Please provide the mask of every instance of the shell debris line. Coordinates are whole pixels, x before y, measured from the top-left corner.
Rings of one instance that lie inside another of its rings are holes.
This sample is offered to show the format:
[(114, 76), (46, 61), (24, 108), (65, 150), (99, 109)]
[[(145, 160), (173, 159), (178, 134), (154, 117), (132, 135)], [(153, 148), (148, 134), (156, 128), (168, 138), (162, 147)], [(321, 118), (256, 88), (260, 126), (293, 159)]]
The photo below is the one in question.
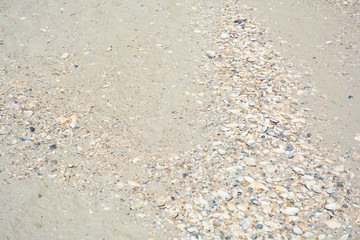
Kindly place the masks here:
[[(122, 120), (111, 103), (106, 103), (114, 117), (99, 118), (101, 110), (81, 97), (92, 93), (80, 93), (63, 87), (57, 81), (47, 82), (55, 76), (40, 67), (30, 66), (26, 69), (17, 68), (17, 59), (2, 68), (0, 89), (1, 129), (1, 158), (12, 159), (11, 165), (3, 165), (1, 174), (20, 181), (29, 181), (33, 178), (50, 179), (60, 186), (78, 189), (79, 194), (87, 196), (100, 204), (106, 202), (106, 211), (124, 208), (130, 209), (132, 215), (141, 223), (151, 227), (153, 239), (360, 239), (359, 188), (352, 183), (355, 175), (346, 165), (340, 157), (331, 159), (325, 157), (308, 131), (307, 123), (311, 117), (311, 111), (300, 104), (303, 92), (312, 90), (302, 88), (300, 75), (286, 67), (281, 57), (266, 38), (266, 29), (244, 12), (245, 5), (229, 1), (199, 1), (191, 6), (197, 19), (193, 24), (194, 32), (214, 42), (203, 51), (203, 60), (194, 83), (203, 87), (205, 92), (200, 94), (183, 93), (192, 97), (202, 107), (194, 122), (201, 125), (208, 144), (180, 153), (171, 150), (131, 154), (132, 150), (142, 149), (137, 144), (137, 136), (124, 129)], [(24, 74), (24, 81), (8, 79), (9, 72)], [(73, 54), (61, 53), (54, 62), (69, 61)], [(26, 78), (40, 80), (29, 88)], [(63, 65), (58, 74), (72, 71)], [(123, 154), (117, 149), (124, 149), (128, 154)]]

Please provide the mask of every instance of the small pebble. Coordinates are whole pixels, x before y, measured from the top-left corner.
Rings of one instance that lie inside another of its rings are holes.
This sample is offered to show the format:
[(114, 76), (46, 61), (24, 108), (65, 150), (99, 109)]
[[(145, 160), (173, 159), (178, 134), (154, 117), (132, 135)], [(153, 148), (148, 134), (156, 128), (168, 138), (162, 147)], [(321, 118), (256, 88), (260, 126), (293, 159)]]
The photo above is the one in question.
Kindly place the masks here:
[(227, 33), (222, 33), (220, 37), (224, 39), (226, 39), (230, 37), (231, 36)]
[(64, 59), (68, 58), (69, 54), (67, 53), (63, 53), (60, 58), (63, 59)]
[(341, 208), (341, 205), (340, 205), (336, 203), (330, 203), (332, 204), (327, 204), (325, 207), (325, 209), (332, 211), (333, 211), (337, 210)]
[(259, 205), (259, 203), (257, 199), (251, 199), (251, 202), (256, 205)]
[(321, 240), (326, 239), (327, 236), (325, 234), (321, 234), (318, 236), (318, 240)]
[(239, 20), (235, 20), (234, 23), (241, 24), (247, 21), (247, 19), (237, 19)]
[(294, 233), (298, 235), (303, 235), (304, 233), (302, 229), (298, 227), (294, 227), (293, 230)]
[(286, 208), (284, 211), (283, 209), (283, 213), (287, 215), (292, 215), (290, 216), (295, 215), (301, 210), (299, 208), (295, 207), (290, 207)]
[(232, 199), (232, 195), (227, 192), (220, 190), (219, 192), (218, 190), (218, 195), (224, 199), (225, 200), (231, 200)]
[(341, 222), (340, 224), (336, 219), (333, 218), (333, 219), (328, 220), (325, 222), (327, 226), (333, 229), (338, 228), (342, 227), (341, 226)]
[(251, 227), (251, 220), (249, 218), (245, 218), (240, 224), (245, 232), (247, 230)]
[(255, 167), (257, 164), (256, 160), (252, 158), (246, 158), (244, 162), (245, 162), (246, 165), (253, 167)]
[(222, 149), (219, 149), (217, 150), (220, 155), (222, 155), (226, 154), (226, 151)]

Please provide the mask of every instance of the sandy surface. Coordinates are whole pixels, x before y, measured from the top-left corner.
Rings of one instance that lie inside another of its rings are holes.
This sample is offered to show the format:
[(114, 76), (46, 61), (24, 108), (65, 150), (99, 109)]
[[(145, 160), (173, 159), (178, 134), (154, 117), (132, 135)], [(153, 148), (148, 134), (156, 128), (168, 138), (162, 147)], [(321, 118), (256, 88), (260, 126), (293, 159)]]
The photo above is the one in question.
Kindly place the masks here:
[(359, 16), (351, 13), (357, 7), (350, 6), (346, 7), (327, 5), (320, 1), (289, 1), (283, 2), (271, 1), (252, 1), (249, 5), (257, 10), (251, 10), (251, 15), (262, 22), (269, 30), (269, 36), (274, 43), (275, 47), (290, 66), (301, 74), (301, 81), (304, 87), (312, 87), (316, 92), (304, 99), (302, 104), (306, 104), (313, 112), (312, 130), (319, 138), (319, 143), (324, 152), (330, 151), (345, 157), (348, 163), (358, 169), (360, 165), (359, 154), (360, 149), (359, 142), (353, 138), (360, 132), (360, 111), (359, 113), (360, 100), (358, 96), (360, 92), (359, 80), (360, 76), (360, 59), (359, 54), (360, 32), (359, 28), (360, 20)]
[[(117, 146), (113, 150), (120, 154), (143, 154), (156, 151), (161, 147), (181, 151), (204, 141), (198, 126), (189, 119), (189, 115), (197, 113), (197, 103), (182, 93), (202, 90), (198, 85), (195, 90), (193, 85), (194, 69), (200, 56), (198, 47), (200, 43), (190, 31), (189, 26), (191, 8), (189, 4), (176, 5), (175, 1), (161, 2), (146, 1), (141, 3), (133, 1), (109, 2), (69, 1), (65, 2), (51, 1), (2, 1), (1, 6), (2, 38), (6, 44), (2, 47), (1, 55), (3, 66), (14, 60), (20, 71), (2, 75), (5, 81), (26, 78), (32, 88), (43, 81), (47, 83), (49, 98), (45, 97), (63, 111), (72, 114), (78, 109), (97, 109), (89, 121), (90, 128), (97, 128), (97, 121), (113, 120), (119, 124)], [(146, 239), (149, 231), (128, 215), (128, 211), (103, 211), (104, 206), (91, 207), (92, 200), (75, 196), (77, 192), (65, 190), (53, 183), (36, 182), (32, 180), (19, 185), (15, 182), (2, 182), (2, 206), (7, 206), (1, 209), (1, 238), (18, 239), (70, 239), (75, 238), (86, 239)], [(54, 159), (75, 157), (65, 153), (63, 156), (54, 155)], [(80, 141), (76, 148), (87, 148), (86, 143)], [(127, 174), (131, 175), (137, 170), (131, 167)], [(70, 55), (64, 59), (60, 58), (64, 53)], [(38, 76), (45, 72), (46, 76)], [(60, 89), (62, 95), (57, 95)]]
[[(143, 199), (157, 199), (168, 195), (167, 202), (181, 190), (171, 191), (173, 174), (184, 176), (191, 175), (195, 168), (179, 162), (176, 156), (195, 155), (198, 162), (197, 151), (216, 140), (221, 141), (225, 136), (211, 132), (209, 126), (227, 122), (212, 113), (226, 104), (215, 99), (217, 88), (210, 88), (203, 82), (210, 82), (218, 76), (204, 66), (204, 58), (216, 58), (212, 52), (220, 51), (203, 28), (220, 28), (219, 19), (214, 19), (220, 9), (226, 9), (225, 2), (208, 1), (76, 1), (9, 0), (0, 2), (0, 52), (2, 91), (1, 101), (6, 111), (2, 116), (0, 156), (0, 239), (165, 239), (176, 236), (188, 239), (201, 236), (173, 225), (174, 220), (163, 220), (161, 213), (162, 203), (155, 202), (156, 208), (144, 207), (141, 214), (133, 211), (138, 203), (136, 191), (143, 182), (147, 182)], [(315, 145), (326, 158), (353, 169), (353, 175), (359, 175), (359, 142), (354, 139), (360, 132), (360, 93), (359, 24), (356, 12), (342, 13), (348, 8), (329, 4), (293, 1), (255, 0), (246, 4), (241, 15), (258, 22), (267, 40), (273, 43), (280, 59), (285, 57), (286, 67), (299, 76), (295, 81), (306, 89), (299, 102), (300, 108), (308, 108), (310, 113), (308, 128)], [(160, 166), (159, 181), (144, 181), (149, 170), (144, 165)], [(185, 170), (179, 174), (162, 162), (174, 159), (174, 166), (180, 166)], [(350, 232), (356, 237), (351, 227), (347, 231), (332, 233), (335, 238)], [(224, 238), (224, 232), (215, 230), (215, 236)], [(316, 234), (327, 232), (321, 228)], [(8, 124), (9, 115), (14, 123)], [(179, 200), (180, 204), (185, 204), (187, 200)], [(204, 176), (215, 170), (208, 170)], [(207, 114), (206, 109), (214, 109)], [(192, 190), (194, 195), (200, 191)]]

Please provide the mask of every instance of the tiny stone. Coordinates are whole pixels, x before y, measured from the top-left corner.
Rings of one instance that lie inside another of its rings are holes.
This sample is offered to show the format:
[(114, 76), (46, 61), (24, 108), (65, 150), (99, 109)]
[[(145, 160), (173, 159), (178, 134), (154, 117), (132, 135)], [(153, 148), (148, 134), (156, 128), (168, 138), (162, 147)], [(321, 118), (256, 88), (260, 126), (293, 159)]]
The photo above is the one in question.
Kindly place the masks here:
[(290, 208), (286, 208), (283, 212), (284, 214), (289, 215), (293, 215), (297, 214), (300, 210), (299, 208), (295, 207), (288, 207)]
[(230, 37), (231, 36), (227, 33), (222, 33), (220, 37), (224, 39), (226, 39)]
[(256, 205), (260, 205), (259, 204), (258, 200), (253, 198), (252, 200), (251, 198), (251, 202)]
[(294, 147), (292, 145), (288, 145), (286, 149), (286, 151), (290, 152), (294, 150)]
[(232, 130), (230, 128), (224, 127), (220, 127), (220, 131), (222, 132), (226, 132)]
[(216, 52), (211, 50), (207, 51), (206, 53), (209, 58), (213, 58), (216, 57)]
[(334, 171), (340, 172), (344, 171), (344, 166), (343, 165), (339, 165), (334, 168), (336, 170)]
[(129, 179), (128, 184), (131, 186), (136, 187), (140, 187), (141, 186), (138, 182), (130, 180)]
[(137, 213), (136, 212), (135, 217), (142, 219), (147, 215), (145, 214)]
[(231, 200), (232, 198), (231, 194), (230, 194), (227, 192), (220, 190), (219, 192), (218, 190), (218, 195), (224, 199), (225, 200)]
[(328, 220), (326, 221), (326, 225), (331, 228), (332, 228), (332, 229), (341, 227), (341, 224), (340, 223), (336, 221), (337, 220), (333, 218), (333, 219)]
[(54, 165), (58, 163), (58, 161), (56, 160), (50, 160), (50, 163)]
[(234, 23), (241, 24), (245, 22), (246, 21), (248, 20), (246, 19), (237, 19), (239, 20), (235, 20)]
[(194, 227), (191, 227), (186, 230), (191, 233), (192, 233), (197, 231), (198, 230)]
[(184, 224), (178, 224), (177, 227), (179, 229), (183, 229), (187, 226)]
[(274, 191), (268, 191), (268, 193), (269, 197), (274, 198), (278, 197), (277, 193)]
[(343, 235), (340, 239), (341, 240), (346, 240), (350, 238), (350, 235), (348, 234)]
[(252, 158), (246, 158), (245, 161), (244, 161), (246, 165), (254, 167), (257, 165), (256, 160)]
[(253, 183), (256, 181), (254, 179), (248, 176), (246, 176), (244, 177), (245, 181), (247, 181), (249, 183)]
[(293, 230), (294, 233), (298, 235), (303, 235), (304, 233), (302, 229), (298, 227), (294, 227)]
[(158, 199), (157, 198), (156, 203), (158, 207), (162, 207), (166, 205), (166, 198), (162, 197)]
[(68, 58), (69, 54), (68, 53), (64, 53), (61, 55), (61, 59), (65, 59)]
[(222, 149), (219, 149), (217, 150), (220, 155), (222, 155), (226, 154), (226, 151)]
[(262, 224), (258, 224), (254, 227), (257, 229), (262, 229), (263, 227), (263, 225)]
[(335, 203), (330, 203), (332, 204), (327, 204), (325, 207), (325, 209), (332, 211), (340, 209), (341, 207), (339, 204)]
[(248, 230), (251, 226), (251, 220), (248, 218), (244, 219), (241, 223), (241, 225), (244, 231)]
[(293, 170), (297, 173), (301, 175), (304, 175), (305, 173), (304, 169), (297, 167), (293, 167)]
[(354, 138), (354, 140), (359, 141), (360, 141), (360, 133), (358, 133)]
[(326, 238), (326, 235), (324, 234), (322, 234), (317, 237), (319, 238), (317, 239), (322, 240)]
[(173, 219), (177, 217), (179, 214), (177, 211), (173, 211), (171, 212), (170, 212), (168, 216), (169, 218), (173, 218)]
[(50, 146), (50, 149), (53, 150), (57, 148), (56, 144), (54, 144)]
[(309, 239), (313, 239), (314, 235), (312, 232), (308, 231), (307, 231), (302, 235), (306, 238)]
[(31, 132), (35, 132), (35, 128), (33, 127), (31, 127), (29, 128)]

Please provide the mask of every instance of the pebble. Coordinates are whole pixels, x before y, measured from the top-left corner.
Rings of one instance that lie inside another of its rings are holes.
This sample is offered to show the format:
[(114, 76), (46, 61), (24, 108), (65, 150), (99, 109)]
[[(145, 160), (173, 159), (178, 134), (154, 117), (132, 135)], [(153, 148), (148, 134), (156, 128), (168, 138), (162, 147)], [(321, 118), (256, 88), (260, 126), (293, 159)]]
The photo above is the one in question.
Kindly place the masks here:
[(197, 231), (197, 228), (195, 227), (191, 227), (187, 229), (188, 232), (193, 233)]
[(252, 177), (246, 176), (245, 175), (244, 180), (249, 183), (250, 183), (250, 184), (255, 182), (255, 181)]
[(237, 19), (239, 20), (235, 20), (234, 23), (241, 24), (246, 22), (248, 20), (246, 19)]
[(183, 230), (181, 229), (185, 229), (186, 225), (182, 223), (181, 224), (177, 224), (177, 228)]
[(333, 229), (338, 228), (342, 227), (341, 226), (341, 222), (340, 224), (336, 219), (333, 218), (333, 219), (328, 220), (325, 222), (328, 227)]
[(344, 166), (342, 165), (337, 165), (339, 166), (335, 166), (334, 170), (338, 172), (340, 172), (344, 171)]
[(327, 239), (325, 238), (328, 237), (324, 234), (320, 234), (318, 237), (319, 240)]
[(245, 218), (241, 223), (240, 225), (241, 225), (244, 231), (246, 231), (251, 227), (251, 223), (252, 224), (250, 219), (249, 218)]
[(57, 146), (58, 145), (54, 144), (50, 146), (50, 149), (53, 150), (57, 148)]
[(135, 187), (140, 187), (141, 185), (141, 184), (135, 181), (129, 180), (128, 183), (128, 185)]
[(289, 207), (283, 210), (283, 212), (284, 214), (294, 216), (292, 215), (296, 215), (300, 210), (299, 208), (295, 207)]
[(251, 199), (251, 202), (256, 205), (259, 205), (260, 204), (257, 199)]
[(339, 210), (341, 207), (342, 206), (336, 203), (331, 203), (329, 204), (328, 204), (324, 207), (328, 210), (335, 211), (335, 210)]
[(220, 190), (219, 192), (218, 190), (218, 195), (224, 199), (224, 200), (228, 200), (227, 201), (232, 199), (232, 195), (225, 191)]
[(231, 36), (227, 33), (222, 33), (220, 37), (224, 39), (226, 39), (230, 37)]
[(359, 133), (353, 138), (357, 141), (360, 141), (360, 133)]
[(294, 233), (298, 235), (303, 235), (304, 233), (302, 229), (298, 227), (294, 227), (293, 230)]
[(297, 167), (293, 167), (293, 170), (297, 173), (301, 175), (304, 175), (305, 174), (305, 170), (301, 168)]
[(346, 240), (350, 238), (350, 234), (346, 234), (344, 235), (339, 239), (342, 240)]
[(170, 211), (168, 215), (169, 218), (173, 218), (173, 219), (179, 216), (179, 212), (177, 211)]
[(163, 197), (161, 197), (156, 200), (156, 204), (158, 207), (162, 207), (166, 205), (167, 201), (167, 199)]
[(65, 59), (69, 57), (69, 54), (67, 53), (63, 53), (60, 58), (63, 59)]
[(246, 165), (253, 167), (257, 166), (257, 163), (255, 159), (251, 158), (246, 158), (244, 162), (245, 162)]
[(311, 231), (306, 231), (303, 235), (305, 238), (310, 239), (314, 239), (314, 233), (310, 232)]
[(219, 149), (217, 150), (220, 155), (222, 155), (226, 154), (226, 151), (222, 149)]

